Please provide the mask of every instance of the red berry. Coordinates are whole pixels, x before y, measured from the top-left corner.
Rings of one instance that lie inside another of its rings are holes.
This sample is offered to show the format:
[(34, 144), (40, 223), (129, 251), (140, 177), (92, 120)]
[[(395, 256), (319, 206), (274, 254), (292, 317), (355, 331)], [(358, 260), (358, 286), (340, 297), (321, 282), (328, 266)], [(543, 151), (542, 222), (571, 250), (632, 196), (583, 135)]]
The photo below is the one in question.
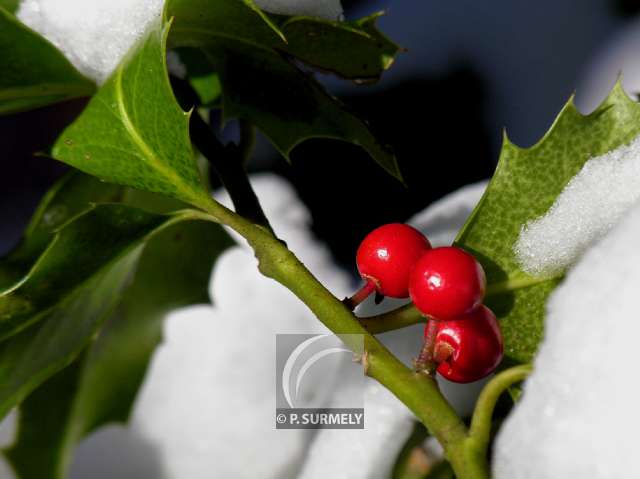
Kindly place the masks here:
[(482, 303), (485, 291), (486, 283), (484, 271), (473, 255), (455, 247), (439, 247), (426, 252), (415, 265), (412, 271), (409, 284), (409, 292), (416, 307), (425, 315), (440, 320), (449, 320), (469, 312)]
[(495, 316), (489, 308), (482, 305), (470, 313), (456, 320), (439, 322), (434, 344), (434, 358), (438, 364), (437, 371), (445, 378), (456, 383), (466, 383), (478, 380), (493, 372), (500, 362), (503, 356), (503, 341), (499, 326)]
[(409, 296), (408, 289), (409, 278), (411, 270), (416, 262), (431, 246), (426, 237), (413, 227), (403, 224), (394, 223), (382, 226), (369, 233), (359, 246), (356, 257), (357, 266), (361, 276), (366, 280), (374, 283), (378, 292), (382, 295), (397, 298), (405, 298)]

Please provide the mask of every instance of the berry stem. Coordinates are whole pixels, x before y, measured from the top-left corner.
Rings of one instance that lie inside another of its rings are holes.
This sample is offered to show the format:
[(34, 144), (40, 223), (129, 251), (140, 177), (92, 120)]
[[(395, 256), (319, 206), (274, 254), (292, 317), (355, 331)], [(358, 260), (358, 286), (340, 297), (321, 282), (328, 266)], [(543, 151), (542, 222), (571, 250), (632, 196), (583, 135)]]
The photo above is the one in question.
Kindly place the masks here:
[(347, 308), (348, 308), (352, 311), (360, 304), (366, 299), (374, 292), (376, 291), (376, 286), (373, 280), (368, 279), (365, 283), (359, 290), (350, 297), (344, 299), (343, 302)]
[(435, 320), (427, 318), (427, 324), (425, 330), (425, 335), (422, 348), (417, 358), (414, 363), (414, 365), (417, 371), (422, 371), (426, 372), (430, 375), (433, 375), (437, 366), (434, 360), (434, 353), (435, 343), (438, 327), (437, 323)]

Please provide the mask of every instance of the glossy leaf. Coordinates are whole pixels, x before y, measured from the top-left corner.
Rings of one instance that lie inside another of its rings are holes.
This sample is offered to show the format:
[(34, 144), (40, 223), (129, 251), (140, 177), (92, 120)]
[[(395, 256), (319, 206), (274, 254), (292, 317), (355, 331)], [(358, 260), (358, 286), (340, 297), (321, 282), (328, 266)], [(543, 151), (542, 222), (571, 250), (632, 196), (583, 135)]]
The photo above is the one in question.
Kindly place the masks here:
[[(329, 138), (351, 142), (362, 147), (382, 166), (392, 175), (401, 178), (394, 155), (390, 147), (379, 142), (362, 120), (351, 113), (336, 99), (332, 97), (316, 82), (278, 54), (265, 51), (250, 51), (241, 46), (228, 45), (224, 52), (212, 53), (211, 58), (219, 70), (223, 91), (223, 108), (225, 117), (236, 117), (248, 119), (264, 132), (285, 157), (300, 143), (309, 138)], [(256, 88), (252, 78), (260, 78), (260, 88)]]
[[(162, 321), (168, 310), (189, 304), (208, 301), (207, 288), (212, 265), (217, 257), (232, 242), (220, 226), (207, 221), (181, 221), (156, 230), (145, 243), (131, 283), (116, 298), (115, 312), (107, 314), (99, 334), (90, 344), (82, 356), (33, 392), (21, 406), (18, 440), (6, 453), (21, 478), (64, 478), (75, 445), (85, 434), (107, 423), (126, 420), (150, 358), (160, 338)], [(10, 257), (37, 257), (53, 238), (55, 227), (81, 212), (93, 208), (90, 203), (116, 201), (158, 212), (172, 211), (183, 205), (163, 197), (101, 182), (89, 176), (74, 171), (58, 183), (43, 200), (32, 220), (22, 243)]]
[(475, 253), (483, 264), (488, 277), (488, 293), (487, 304), (497, 313), (504, 336), (506, 357), (512, 361), (527, 362), (531, 360), (542, 337), (545, 303), (550, 293), (561, 280), (561, 276), (546, 279), (533, 277), (523, 272), (515, 259), (513, 248), (523, 224), (544, 214), (569, 181), (582, 167), (588, 159), (603, 154), (629, 142), (640, 134), (640, 105), (629, 98), (618, 84), (600, 107), (588, 116), (581, 115), (571, 100), (564, 108), (550, 130), (540, 142), (530, 148), (519, 148), (505, 138), (497, 170), (482, 199), (458, 237), (456, 243)]
[(27, 273), (52, 240), (56, 230), (74, 217), (91, 208), (91, 203), (109, 203), (121, 201), (125, 190), (120, 186), (102, 182), (94, 178), (73, 171), (53, 186), (44, 197), (26, 229), (23, 238), (16, 248), (6, 257), (0, 259), (0, 291), (7, 288)]
[(0, 3), (0, 73), (0, 114), (6, 114), (35, 108), (69, 99), (91, 95), (95, 90), (94, 84), (78, 72), (59, 50), (37, 33), (25, 26), (3, 7), (12, 7), (12, 2)]
[[(292, 19), (282, 24), (284, 29), (290, 29), (296, 43), (289, 42), (284, 31), (259, 14), (245, 2), (222, 0), (213, 9), (207, 0), (170, 0), (167, 5), (167, 15), (175, 18), (170, 40), (173, 47), (201, 48), (218, 74), (222, 85), (225, 118), (236, 117), (248, 120), (258, 126), (286, 158), (296, 145), (310, 138), (331, 138), (347, 141), (363, 147), (380, 165), (397, 178), (401, 177), (394, 154), (388, 145), (380, 143), (364, 121), (352, 113), (333, 97), (310, 75), (300, 70), (291, 56), (324, 70), (342, 72), (347, 76), (370, 79), (390, 65), (394, 46), (373, 28), (373, 19), (366, 19), (361, 24), (344, 24), (304, 18)], [(330, 45), (342, 49), (343, 56), (324, 52)], [(317, 43), (309, 39), (309, 34), (318, 36)]]
[(292, 17), (279, 26), (287, 41), (282, 50), (292, 55), (307, 64), (332, 73), (344, 78), (360, 82), (376, 82), (384, 72), (391, 67), (397, 54), (401, 51), (400, 47), (389, 39), (376, 28), (376, 21), (382, 14), (375, 14), (354, 22), (329, 21), (306, 17)]
[(4, 340), (0, 344), (0, 417), (24, 398), (31, 390), (74, 358), (96, 332), (101, 323), (118, 303), (143, 246), (150, 236), (177, 222), (200, 218), (196, 212), (186, 211), (167, 216), (150, 213), (124, 205), (105, 205), (96, 206), (64, 226), (25, 277), (0, 295), (0, 315)]
[(164, 221), (164, 217), (131, 212), (114, 207), (110, 208), (102, 207), (91, 210), (82, 216), (82, 220), (73, 222), (62, 228), (48, 247), (29, 271), (26, 276), (2, 292), (0, 299), (0, 340), (3, 340), (45, 317), (52, 308), (66, 295), (80, 287), (111, 261), (116, 259), (151, 230), (157, 227)]
[[(64, 478), (75, 445), (83, 436), (108, 423), (126, 421), (154, 350), (161, 338), (162, 321), (169, 310), (190, 304), (209, 302), (207, 288), (212, 265), (216, 258), (230, 243), (228, 236), (215, 224), (203, 222), (186, 222), (173, 225), (149, 241), (142, 255), (133, 283), (124, 293), (123, 298), (115, 313), (107, 321), (99, 336), (79, 360), (46, 383), (22, 404), (18, 441), (7, 453), (12, 465), (20, 474), (21, 479)], [(56, 398), (57, 408), (43, 407), (48, 398)], [(42, 423), (50, 425), (43, 431)]]
[(174, 98), (168, 79), (165, 62), (165, 42), (169, 24), (157, 25), (137, 46), (127, 59), (122, 63), (94, 97), (79, 118), (60, 136), (53, 149), (54, 157), (83, 171), (107, 181), (165, 195), (195, 205), (203, 205), (210, 201), (208, 191), (204, 185), (191, 149), (188, 133), (189, 114), (182, 111)]

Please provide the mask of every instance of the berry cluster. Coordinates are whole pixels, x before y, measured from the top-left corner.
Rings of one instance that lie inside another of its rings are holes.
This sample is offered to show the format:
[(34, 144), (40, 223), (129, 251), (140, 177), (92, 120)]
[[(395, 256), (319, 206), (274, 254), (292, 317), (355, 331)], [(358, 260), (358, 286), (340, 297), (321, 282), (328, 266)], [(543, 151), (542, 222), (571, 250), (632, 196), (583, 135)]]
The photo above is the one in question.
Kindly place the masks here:
[(493, 372), (502, 359), (503, 345), (501, 333), (495, 317), (491, 310), (482, 304), (485, 292), (486, 280), (483, 268), (473, 255), (457, 247), (433, 247), (424, 235), (410, 226), (402, 224), (387, 224), (372, 231), (362, 242), (357, 251), (357, 267), (366, 284), (347, 302), (354, 307), (375, 291), (378, 295), (399, 298), (411, 298), (416, 307), (427, 319), (425, 330), (425, 344), (416, 362), (417, 368), (429, 370), (435, 368), (444, 377), (454, 382), (465, 383), (477, 380)]

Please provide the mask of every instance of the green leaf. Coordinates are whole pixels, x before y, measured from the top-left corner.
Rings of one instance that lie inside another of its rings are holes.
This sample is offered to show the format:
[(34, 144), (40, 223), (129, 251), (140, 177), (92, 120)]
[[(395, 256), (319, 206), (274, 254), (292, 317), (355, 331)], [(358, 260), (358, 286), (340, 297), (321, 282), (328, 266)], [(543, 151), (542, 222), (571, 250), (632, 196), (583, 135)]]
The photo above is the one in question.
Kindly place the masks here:
[[(223, 88), (223, 109), (226, 118), (235, 117), (249, 120), (264, 132), (286, 159), (297, 144), (311, 138), (328, 138), (347, 141), (362, 147), (389, 173), (401, 180), (401, 174), (390, 146), (380, 143), (362, 120), (351, 113), (336, 99), (332, 97), (316, 82), (278, 54), (265, 51), (249, 50), (240, 45), (228, 45), (226, 49), (211, 53), (211, 59), (218, 68)], [(260, 78), (260, 88), (256, 88), (254, 78)]]
[(293, 17), (285, 21), (280, 28), (287, 41), (282, 50), (311, 66), (333, 73), (341, 77), (359, 82), (375, 82), (393, 64), (395, 57), (401, 49), (377, 29), (376, 21), (382, 14), (378, 13), (353, 22), (329, 21), (306, 17)]
[(588, 116), (581, 115), (570, 99), (547, 134), (532, 148), (519, 148), (505, 138), (497, 170), (482, 199), (458, 237), (456, 243), (476, 254), (484, 266), (488, 279), (487, 303), (499, 317), (505, 341), (505, 356), (513, 362), (527, 362), (531, 360), (542, 337), (545, 304), (549, 295), (561, 280), (561, 276), (550, 278), (535, 278), (522, 271), (514, 256), (513, 247), (524, 224), (546, 213), (566, 185), (590, 158), (603, 154), (627, 143), (640, 134), (640, 106), (626, 95), (619, 83), (599, 108)]
[(32, 218), (19, 245), (6, 257), (0, 259), (0, 291), (7, 288), (21, 277), (25, 275), (49, 244), (56, 230), (74, 217), (86, 211), (91, 208), (91, 203), (107, 203), (118, 202), (123, 199), (124, 188), (120, 186), (102, 182), (94, 178), (73, 171), (56, 184), (43, 198)]
[(95, 90), (94, 84), (78, 72), (59, 50), (38, 34), (21, 23), (8, 11), (3, 8), (15, 6), (13, 2), (4, 1), (0, 6), (0, 73), (0, 114), (6, 114), (35, 108), (69, 99), (91, 95)]
[[(208, 222), (196, 221), (175, 224), (151, 239), (144, 249), (132, 284), (126, 291), (114, 315), (108, 319), (100, 334), (78, 361), (52, 378), (26, 400), (20, 410), (19, 434), (16, 442), (6, 454), (21, 479), (65, 478), (75, 444), (88, 433), (107, 423), (126, 421), (153, 352), (161, 337), (162, 321), (169, 310), (190, 304), (209, 302), (207, 289), (211, 268), (216, 258), (232, 242), (219, 226)], [(56, 403), (51, 405), (48, 398), (55, 398)]]
[(222, 90), (219, 78), (217, 74), (208, 74), (210, 75), (190, 77), (190, 81), (192, 86), (200, 98), (201, 106), (210, 108), (216, 105), (222, 94)]
[[(5, 453), (21, 478), (64, 478), (75, 444), (85, 435), (106, 423), (126, 420), (152, 353), (160, 339), (162, 320), (168, 310), (197, 302), (208, 302), (207, 288), (212, 265), (219, 254), (232, 243), (220, 226), (208, 221), (180, 221), (154, 230), (146, 241), (131, 283), (114, 300), (111, 310), (99, 323), (100, 332), (75, 362), (58, 373), (29, 395), (21, 405), (18, 440)], [(75, 216), (94, 208), (93, 204), (116, 201), (162, 213), (185, 207), (179, 203), (164, 197), (105, 183), (73, 170), (45, 196), (28, 227), (21, 245), (11, 254), (9, 258), (25, 258), (24, 263), (33, 264), (54, 237), (56, 229)]]
[[(260, 128), (286, 159), (295, 146), (309, 138), (330, 138), (350, 142), (363, 147), (386, 171), (401, 179), (395, 156), (390, 147), (378, 141), (365, 122), (349, 111), (308, 74), (301, 71), (290, 57), (295, 55), (301, 60), (320, 68), (343, 73), (347, 76), (371, 78), (372, 73), (390, 65), (390, 42), (382, 37), (373, 27), (373, 19), (364, 19), (361, 24), (345, 24), (305, 18), (291, 19), (283, 25), (285, 29), (290, 28), (296, 43), (282, 41), (285, 34), (244, 2), (233, 0), (220, 0), (213, 9), (207, 0), (171, 0), (166, 5), (167, 15), (176, 18), (170, 39), (172, 47), (201, 48), (218, 74), (222, 85), (225, 118), (235, 117), (246, 119)], [(324, 53), (324, 48), (331, 46), (343, 48), (343, 55)], [(318, 44), (309, 40), (309, 32), (319, 34)]]
[(0, 0), (0, 8), (4, 8), (7, 11), (11, 13), (15, 13), (17, 10), (19, 2), (19, 0)]
[(167, 216), (150, 213), (124, 205), (104, 204), (96, 206), (65, 225), (57, 232), (53, 240), (26, 276), (10, 288), (0, 293), (0, 321), (3, 340), (0, 344), (0, 417), (17, 404), (34, 388), (75, 358), (120, 300), (144, 244), (150, 237), (177, 222), (202, 218), (196, 211), (184, 211)]
[(117, 258), (151, 230), (157, 227), (164, 221), (164, 217), (142, 214), (134, 214), (116, 207), (108, 208), (102, 207), (91, 210), (83, 215), (80, 221), (74, 221), (60, 229), (51, 243), (35, 264), (24, 277), (0, 293), (0, 340), (4, 340), (45, 316), (65, 295), (75, 290), (91, 279), (104, 265)]
[(189, 114), (182, 111), (175, 100), (167, 76), (165, 60), (165, 42), (170, 24), (166, 23), (152, 29), (102, 87), (76, 121), (62, 133), (52, 150), (54, 157), (83, 171), (107, 181), (165, 195), (198, 206), (207, 205), (211, 200), (198, 169), (191, 147), (188, 134)]

